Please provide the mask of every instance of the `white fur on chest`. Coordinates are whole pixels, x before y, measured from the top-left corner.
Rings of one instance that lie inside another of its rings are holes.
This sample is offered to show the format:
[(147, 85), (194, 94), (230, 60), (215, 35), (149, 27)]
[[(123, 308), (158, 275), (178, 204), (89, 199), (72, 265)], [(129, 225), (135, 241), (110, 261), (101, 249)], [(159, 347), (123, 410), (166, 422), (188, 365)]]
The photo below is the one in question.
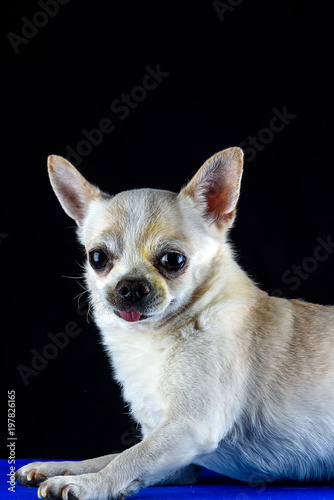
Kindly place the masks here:
[(116, 380), (122, 385), (124, 399), (130, 404), (132, 416), (141, 424), (144, 435), (150, 432), (163, 420), (166, 408), (166, 402), (163, 396), (161, 386), (163, 375), (163, 368), (170, 352), (171, 346), (167, 339), (156, 336), (152, 333), (129, 330), (124, 330), (114, 325), (109, 325), (98, 320), (104, 345), (110, 357)]

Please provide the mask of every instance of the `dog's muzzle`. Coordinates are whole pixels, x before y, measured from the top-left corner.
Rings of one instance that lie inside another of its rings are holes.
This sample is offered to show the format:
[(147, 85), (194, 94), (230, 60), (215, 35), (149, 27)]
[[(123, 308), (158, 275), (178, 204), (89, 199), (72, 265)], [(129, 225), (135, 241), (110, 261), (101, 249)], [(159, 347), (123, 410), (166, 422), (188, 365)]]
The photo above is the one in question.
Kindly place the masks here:
[(143, 313), (151, 296), (151, 286), (149, 282), (143, 280), (129, 279), (124, 279), (117, 284), (115, 290), (117, 308), (118, 310), (114, 312), (123, 319), (130, 322), (134, 322), (145, 318)]

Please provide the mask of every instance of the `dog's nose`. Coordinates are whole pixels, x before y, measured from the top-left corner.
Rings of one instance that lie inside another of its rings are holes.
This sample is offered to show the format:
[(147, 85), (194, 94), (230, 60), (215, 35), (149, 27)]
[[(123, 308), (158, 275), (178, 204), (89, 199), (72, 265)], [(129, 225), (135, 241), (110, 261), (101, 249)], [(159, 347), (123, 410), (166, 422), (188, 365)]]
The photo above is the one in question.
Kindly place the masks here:
[(151, 287), (149, 283), (145, 281), (132, 280), (126, 279), (128, 280), (123, 280), (118, 283), (116, 287), (116, 292), (119, 297), (128, 302), (133, 304), (145, 298), (151, 291)]

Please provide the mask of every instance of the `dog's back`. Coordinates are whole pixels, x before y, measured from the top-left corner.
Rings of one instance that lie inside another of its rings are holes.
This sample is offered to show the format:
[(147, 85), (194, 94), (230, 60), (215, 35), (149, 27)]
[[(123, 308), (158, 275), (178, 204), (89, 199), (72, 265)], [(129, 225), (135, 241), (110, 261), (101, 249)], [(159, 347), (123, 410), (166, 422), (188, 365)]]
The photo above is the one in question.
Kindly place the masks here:
[(248, 340), (250, 360), (246, 397), (238, 418), (213, 454), (203, 457), (196, 462), (220, 473), (245, 481), (269, 481), (285, 479), (312, 480), (330, 479), (334, 477), (334, 307), (310, 304), (305, 302), (271, 297), (263, 293), (253, 312), (253, 320), (245, 336)]

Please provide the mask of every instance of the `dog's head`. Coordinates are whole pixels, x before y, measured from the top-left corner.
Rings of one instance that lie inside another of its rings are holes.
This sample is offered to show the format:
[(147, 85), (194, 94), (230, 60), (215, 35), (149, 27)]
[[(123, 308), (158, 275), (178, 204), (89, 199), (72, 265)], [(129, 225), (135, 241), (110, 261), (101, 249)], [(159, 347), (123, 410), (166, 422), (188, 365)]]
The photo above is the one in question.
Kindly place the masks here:
[(87, 251), (86, 279), (96, 313), (102, 310), (126, 326), (150, 322), (159, 323), (176, 314), (203, 293), (206, 283), (214, 279), (219, 267), (224, 264), (222, 254), (226, 232), (233, 223), (239, 192), (242, 170), (243, 154), (239, 148), (229, 148), (211, 157), (201, 168), (179, 194), (161, 190), (141, 189), (123, 192), (112, 197), (91, 184), (66, 160), (57, 156), (50, 156), (48, 165), (52, 186), (66, 213), (77, 222), (79, 239)]

